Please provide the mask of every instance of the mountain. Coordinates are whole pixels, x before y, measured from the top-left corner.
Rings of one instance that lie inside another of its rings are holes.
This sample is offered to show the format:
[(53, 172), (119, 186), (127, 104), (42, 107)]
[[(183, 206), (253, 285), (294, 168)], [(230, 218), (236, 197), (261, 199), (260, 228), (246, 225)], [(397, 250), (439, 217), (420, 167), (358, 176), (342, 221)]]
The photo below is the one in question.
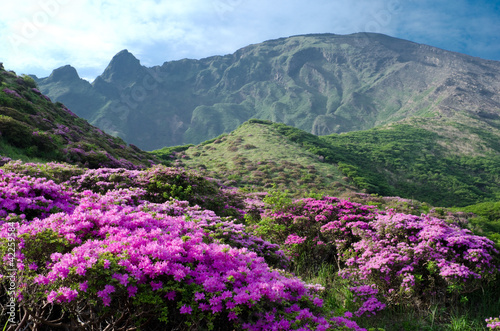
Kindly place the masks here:
[[(128, 145), (120, 138), (114, 137), (91, 125), (85, 120), (78, 117), (63, 104), (59, 102), (53, 103), (50, 98), (42, 94), (36, 87), (35, 80), (29, 76), (18, 76), (15, 72), (5, 70), (0, 62), (0, 166), (10, 159), (19, 159), (38, 162), (63, 161), (92, 168), (105, 167), (122, 167), (131, 169), (148, 167), (153, 162), (159, 162), (156, 158), (132, 145)], [(83, 96), (77, 91), (91, 91), (84, 80), (80, 80), (75, 69), (67, 66), (54, 71), (47, 81), (51, 86), (53, 92), (83, 100)], [(72, 90), (64, 89), (64, 82), (71, 83), (72, 87), (78, 86), (80, 90)]]
[(251, 118), (281, 122), (316, 135), (323, 135), (369, 129), (413, 118), (431, 119), (427, 125), (432, 126), (441, 121), (474, 122), (473, 126), (496, 136), (500, 127), (500, 62), (481, 59), (379, 34), (358, 33), (349, 35), (322, 34), (297, 36), (272, 40), (242, 48), (233, 54), (196, 60), (188, 59), (166, 62), (162, 65), (149, 68), (143, 66), (132, 54), (125, 50), (117, 54), (103, 73), (91, 84), (83, 81), (68, 67), (59, 68), (48, 78), (36, 79), (41, 91), (55, 100), (64, 102), (76, 113), (107, 132), (147, 150), (189, 143), (199, 143), (235, 129), (241, 124)]

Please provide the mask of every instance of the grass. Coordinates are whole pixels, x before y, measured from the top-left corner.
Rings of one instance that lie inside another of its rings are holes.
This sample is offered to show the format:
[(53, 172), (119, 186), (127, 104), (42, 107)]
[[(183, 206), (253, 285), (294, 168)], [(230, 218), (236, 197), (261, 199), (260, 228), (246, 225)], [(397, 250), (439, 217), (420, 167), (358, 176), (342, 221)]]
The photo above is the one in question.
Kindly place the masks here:
[[(420, 311), (413, 310), (401, 305), (388, 308), (373, 317), (353, 318), (360, 326), (377, 330), (392, 331), (474, 331), (487, 330), (485, 318), (498, 316), (500, 309), (500, 281), (498, 280), (487, 289), (477, 291), (469, 295), (466, 300), (462, 299), (456, 306), (443, 307), (435, 305)], [(336, 266), (323, 264), (314, 276), (299, 267), (297, 274), (305, 281), (312, 284), (322, 284), (325, 288), (322, 297), (324, 301), (324, 306), (328, 311), (332, 311), (337, 316), (341, 316), (347, 311), (355, 311), (355, 303), (347, 281), (336, 275)]]
[[(500, 175), (500, 148), (493, 141), (494, 134), (482, 135), (477, 131), (476, 138), (464, 143), (462, 135), (458, 132), (453, 137), (447, 133), (458, 130), (447, 121), (436, 120), (434, 124), (424, 125), (421, 119), (375, 129), (319, 137), (298, 129), (282, 124), (259, 120), (250, 120), (231, 133), (205, 143), (185, 149), (177, 154), (178, 164), (197, 169), (206, 169), (210, 176), (223, 180), (227, 185), (236, 186), (251, 190), (265, 190), (275, 184), (284, 189), (288, 189), (298, 195), (310, 192), (323, 192), (331, 195), (342, 196), (347, 192), (358, 191), (385, 196), (398, 196), (409, 199), (415, 199), (436, 206), (467, 206), (475, 203), (498, 200), (500, 192), (498, 179)], [(153, 153), (168, 158), (167, 148)], [(447, 132), (443, 135), (439, 133), (439, 127)], [(468, 154), (466, 150), (477, 150)]]
[[(208, 142), (178, 150), (176, 155), (178, 163), (190, 168), (205, 171), (211, 176), (225, 181), (227, 185), (236, 185), (247, 190), (260, 191), (265, 190), (274, 184), (283, 189), (289, 189), (295, 196), (318, 190), (338, 195), (344, 192), (355, 189), (346, 182), (343, 175), (336, 166), (323, 162), (321, 157), (304, 149), (299, 145), (292, 142), (268, 125), (246, 123), (230, 134), (221, 136)], [(152, 153), (166, 157), (166, 148)]]

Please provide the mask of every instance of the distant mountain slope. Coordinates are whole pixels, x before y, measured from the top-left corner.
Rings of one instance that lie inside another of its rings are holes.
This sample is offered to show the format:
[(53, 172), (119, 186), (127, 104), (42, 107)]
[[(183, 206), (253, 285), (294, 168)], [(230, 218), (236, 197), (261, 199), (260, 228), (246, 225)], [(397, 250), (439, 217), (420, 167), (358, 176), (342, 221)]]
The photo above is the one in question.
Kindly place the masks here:
[(464, 206), (484, 201), (495, 201), (500, 199), (500, 138), (470, 126), (456, 122), (436, 122), (429, 126), (424, 119), (414, 119), (368, 130), (319, 137), (293, 127), (261, 120), (251, 120), (229, 134), (198, 145), (163, 149), (152, 152), (166, 160), (175, 160), (176, 164), (198, 169), (206, 169), (211, 176), (227, 181), (226, 184), (258, 190), (266, 190), (276, 184), (281, 191), (287, 189), (294, 193), (321, 192), (338, 196), (349, 192), (360, 191), (387, 196), (397, 196), (429, 203), (436, 206)]
[(64, 161), (92, 168), (103, 167), (113, 167), (138, 168), (150, 166), (152, 155), (142, 151), (134, 146), (128, 146), (122, 139), (111, 136), (92, 126), (83, 119), (79, 118), (61, 103), (52, 103), (50, 99), (39, 91), (36, 87), (35, 81), (29, 76), (17, 76), (13, 71), (6, 71), (0, 62), (0, 166), (9, 158), (38, 161), (44, 162), (51, 161)]
[(50, 77), (37, 80), (41, 90), (56, 100), (64, 102), (78, 114), (104, 130), (148, 150), (188, 143), (197, 143), (231, 131), (250, 118), (256, 118), (281, 122), (318, 135), (364, 130), (413, 117), (450, 119), (459, 115), (496, 129), (500, 129), (500, 62), (484, 60), (378, 34), (359, 33), (350, 35), (325, 34), (298, 36), (268, 41), (240, 49), (233, 54), (202, 59), (165, 62), (162, 66), (146, 68), (129, 52), (123, 51), (117, 54), (103, 73), (91, 84), (80, 79), (71, 67), (58, 68)]

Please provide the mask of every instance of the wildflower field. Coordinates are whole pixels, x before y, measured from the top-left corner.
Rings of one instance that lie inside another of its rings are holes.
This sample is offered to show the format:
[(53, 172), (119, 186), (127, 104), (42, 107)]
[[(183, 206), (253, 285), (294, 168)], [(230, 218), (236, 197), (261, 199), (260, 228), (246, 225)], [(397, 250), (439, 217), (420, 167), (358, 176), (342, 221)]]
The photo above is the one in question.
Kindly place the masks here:
[[(60, 163), (35, 164), (10, 161), (0, 168), (0, 320), (2, 329), (61, 330), (387, 330), (500, 329), (499, 277), (500, 270), (499, 253), (492, 240), (476, 235), (460, 224), (427, 215), (412, 215), (332, 197), (319, 195), (293, 200), (283, 192), (274, 191), (258, 194), (239, 191), (192, 171), (161, 166), (144, 169), (107, 168), (87, 169)], [(471, 328), (457, 326), (463, 313), (483, 304), (485, 308), (464, 322)]]

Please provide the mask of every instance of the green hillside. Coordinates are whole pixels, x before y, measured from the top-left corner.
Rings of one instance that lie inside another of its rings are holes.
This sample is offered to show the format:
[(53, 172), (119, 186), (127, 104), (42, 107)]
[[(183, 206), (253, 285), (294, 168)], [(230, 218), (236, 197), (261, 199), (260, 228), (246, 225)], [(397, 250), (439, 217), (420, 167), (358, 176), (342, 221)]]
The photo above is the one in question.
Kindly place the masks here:
[(93, 168), (104, 167), (118, 167), (133, 168), (150, 166), (152, 157), (148, 154), (131, 145), (127, 145), (121, 138), (110, 136), (77, 116), (61, 103), (54, 103), (39, 91), (34, 80), (28, 76), (17, 76), (14, 72), (6, 70), (0, 65), (0, 156), (3, 164), (8, 158), (42, 162), (61, 161)]
[[(167, 148), (153, 152), (167, 161), (175, 160), (176, 164), (198, 169), (206, 169), (210, 175), (223, 180), (228, 184), (255, 190), (264, 190), (274, 185), (281, 189), (289, 189), (292, 193), (323, 192), (339, 195), (351, 191), (359, 191), (386, 196), (397, 196), (417, 200), (439, 206), (465, 206), (480, 202), (498, 200), (500, 196), (500, 151), (492, 133), (482, 132), (477, 129), (453, 122), (440, 124), (441, 134), (425, 128), (425, 121), (417, 119), (374, 129), (319, 137), (293, 127), (261, 120), (250, 120), (231, 133), (195, 146), (186, 146), (178, 148)], [(474, 131), (483, 139), (468, 142), (475, 153), (457, 153), (462, 146), (457, 136), (452, 142), (447, 132), (458, 128), (461, 132)], [(433, 120), (435, 130), (439, 120)]]
[(283, 190), (288, 190), (296, 196), (311, 191), (321, 191), (336, 194), (356, 189), (346, 181), (336, 165), (325, 162), (322, 157), (304, 148), (279, 131), (276, 126), (267, 121), (251, 120), (229, 134), (220, 136), (196, 146), (190, 145), (173, 148), (166, 148), (152, 152), (166, 161), (176, 165), (207, 171), (209, 175), (222, 180), (226, 185), (242, 187), (250, 190), (265, 191), (274, 185)]

